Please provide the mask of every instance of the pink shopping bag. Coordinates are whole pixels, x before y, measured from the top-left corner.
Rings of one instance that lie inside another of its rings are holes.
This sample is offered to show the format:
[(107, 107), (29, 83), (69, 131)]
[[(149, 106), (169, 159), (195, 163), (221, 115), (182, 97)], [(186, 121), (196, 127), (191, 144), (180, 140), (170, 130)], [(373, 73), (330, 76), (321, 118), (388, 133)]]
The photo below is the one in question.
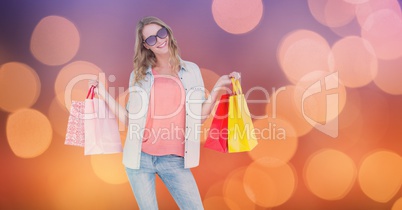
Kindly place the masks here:
[[(66, 131), (65, 144), (75, 146), (84, 147), (85, 143), (84, 120), (85, 105), (85, 101), (72, 101), (69, 118), (68, 119), (67, 129)], [(94, 87), (91, 87), (89, 90), (86, 98), (88, 99), (90, 96), (92, 100), (94, 96)]]
[(108, 105), (106, 104), (104, 100), (95, 98), (87, 98), (85, 101), (85, 118), (84, 122), (85, 138), (84, 155), (109, 154), (122, 152), (122, 146), (116, 117), (109, 109)]

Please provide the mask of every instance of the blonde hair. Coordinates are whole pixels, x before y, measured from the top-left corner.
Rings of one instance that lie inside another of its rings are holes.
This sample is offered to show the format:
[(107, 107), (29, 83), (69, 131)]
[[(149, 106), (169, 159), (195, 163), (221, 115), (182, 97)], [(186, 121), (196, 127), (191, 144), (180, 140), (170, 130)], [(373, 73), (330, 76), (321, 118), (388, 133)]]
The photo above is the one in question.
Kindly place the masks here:
[(148, 16), (139, 21), (136, 28), (136, 35), (133, 64), (134, 64), (134, 76), (135, 74), (134, 80), (132, 84), (139, 82), (145, 78), (147, 68), (150, 66), (155, 66), (156, 62), (156, 58), (154, 54), (151, 50), (146, 49), (143, 44), (144, 39), (142, 34), (144, 26), (151, 24), (156, 24), (166, 28), (168, 32), (169, 40), (169, 52), (170, 56), (169, 63), (173, 71), (178, 72), (180, 67), (180, 60), (179, 51), (176, 40), (173, 36), (172, 30), (168, 25), (158, 18), (152, 16)]

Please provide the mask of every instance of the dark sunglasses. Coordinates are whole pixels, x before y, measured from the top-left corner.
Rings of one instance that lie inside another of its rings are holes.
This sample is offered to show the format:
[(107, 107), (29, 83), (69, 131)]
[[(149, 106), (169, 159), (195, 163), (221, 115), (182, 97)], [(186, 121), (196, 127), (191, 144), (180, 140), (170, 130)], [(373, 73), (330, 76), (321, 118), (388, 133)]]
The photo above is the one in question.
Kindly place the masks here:
[(162, 27), (162, 28), (158, 30), (156, 35), (152, 35), (147, 38), (142, 42), (144, 42), (150, 46), (154, 46), (157, 42), (157, 37), (160, 37), (158, 38), (163, 39), (167, 37), (168, 33), (167, 29), (164, 27)]

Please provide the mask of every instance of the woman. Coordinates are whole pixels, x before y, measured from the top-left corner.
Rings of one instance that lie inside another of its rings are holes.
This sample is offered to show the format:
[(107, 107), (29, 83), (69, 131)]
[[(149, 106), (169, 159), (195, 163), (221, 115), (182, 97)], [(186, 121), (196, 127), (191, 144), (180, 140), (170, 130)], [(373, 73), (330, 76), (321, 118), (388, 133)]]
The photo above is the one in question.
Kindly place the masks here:
[[(123, 162), (135, 197), (140, 209), (158, 209), (155, 191), (155, 174), (159, 176), (166, 186), (180, 209), (203, 209), (202, 203), (198, 189), (190, 168), (198, 166), (200, 150), (200, 129), (202, 122), (210, 113), (217, 98), (218, 91), (212, 91), (206, 101), (203, 81), (199, 67), (193, 63), (181, 60), (178, 51), (177, 43), (169, 26), (156, 17), (146, 17), (138, 22), (136, 32), (134, 68), (129, 81), (129, 100), (126, 108), (128, 119), (128, 131), (123, 152)], [(218, 89), (231, 84), (231, 77), (240, 78), (240, 73), (233, 72), (228, 75), (221, 76), (215, 85), (214, 90)], [(99, 94), (103, 97), (107, 97), (111, 110), (115, 110), (115, 103), (110, 103), (111, 100), (101, 84)], [(119, 119), (125, 123), (125, 118), (119, 110)]]

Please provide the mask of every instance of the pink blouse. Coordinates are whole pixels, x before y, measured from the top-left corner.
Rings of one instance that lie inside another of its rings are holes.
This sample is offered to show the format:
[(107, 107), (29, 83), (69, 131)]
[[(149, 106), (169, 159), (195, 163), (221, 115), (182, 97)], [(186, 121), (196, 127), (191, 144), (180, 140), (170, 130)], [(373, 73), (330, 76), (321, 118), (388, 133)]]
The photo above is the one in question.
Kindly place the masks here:
[(154, 77), (154, 82), (151, 89), (149, 105), (142, 146), (142, 151), (148, 154), (159, 156), (172, 154), (180, 156), (184, 156), (185, 108), (185, 92), (181, 82), (178, 78), (167, 75), (159, 75), (156, 71), (152, 70)]

